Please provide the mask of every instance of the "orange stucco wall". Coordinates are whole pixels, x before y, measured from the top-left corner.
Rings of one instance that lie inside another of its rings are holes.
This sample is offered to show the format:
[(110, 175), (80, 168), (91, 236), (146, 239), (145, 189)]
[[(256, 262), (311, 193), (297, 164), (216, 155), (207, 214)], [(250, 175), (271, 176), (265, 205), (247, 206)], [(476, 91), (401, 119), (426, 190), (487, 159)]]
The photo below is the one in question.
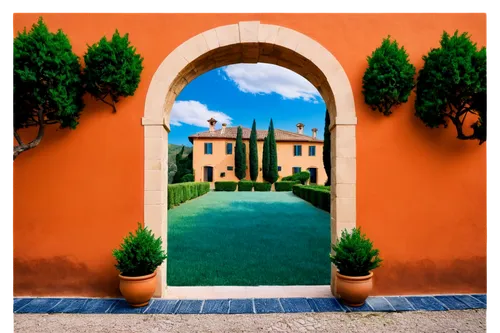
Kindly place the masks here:
[[(253, 20), (289, 27), (313, 38), (334, 54), (345, 70), (352, 86), (358, 119), (357, 136), (357, 223), (372, 239), (384, 258), (383, 266), (375, 272), (374, 294), (406, 294), (486, 291), (486, 144), (458, 141), (452, 128), (435, 130), (427, 129), (413, 114), (414, 95), (388, 119), (372, 111), (364, 104), (361, 89), (361, 79), (367, 64), (366, 58), (389, 34), (405, 47), (418, 70), (422, 65), (422, 55), (438, 45), (442, 31), (468, 31), (479, 46), (486, 45), (486, 14), (175, 14), (42, 14), (51, 31), (62, 28), (69, 37), (76, 53), (82, 57), (87, 45), (96, 42), (104, 35), (110, 37), (115, 30), (130, 33), (130, 40), (145, 59), (142, 80), (135, 95), (118, 103), (118, 113), (112, 114), (109, 106), (86, 99), (86, 107), (76, 131), (49, 129), (39, 147), (20, 155), (14, 163), (14, 295), (73, 295), (118, 296), (118, 281), (111, 250), (118, 246), (123, 236), (143, 220), (144, 154), (143, 128), (141, 122), (149, 82), (163, 59), (176, 47), (192, 36), (218, 26)], [(39, 14), (16, 14), (14, 18), (14, 32), (31, 27)]]
[[(213, 167), (213, 181), (238, 181), (234, 169), (235, 161), (234, 152), (236, 140), (195, 138), (193, 141), (193, 167), (196, 181), (204, 181), (204, 167), (209, 166)], [(281, 171), (278, 172), (280, 178), (287, 176), (292, 175), (292, 167), (301, 167), (301, 171), (307, 171), (308, 168), (317, 168), (317, 184), (324, 184), (326, 181), (326, 173), (323, 166), (322, 155), (323, 143), (295, 142), (283, 142), (277, 141), (278, 161), (278, 166), (281, 166)], [(257, 181), (263, 181), (261, 169), (262, 163), (263, 141), (258, 141), (257, 146), (259, 161), (259, 173)], [(249, 159), (249, 140), (243, 140), (247, 148), (247, 170), (245, 179), (250, 180)], [(302, 145), (302, 156), (294, 156), (294, 145)], [(204, 148), (204, 144), (209, 142), (212, 143), (212, 154), (205, 154)], [(233, 154), (226, 154), (226, 143), (233, 143)], [(316, 156), (309, 156), (309, 146), (316, 146)], [(227, 170), (227, 166), (233, 166), (233, 171)], [(225, 172), (225, 176), (221, 178), (221, 172)]]

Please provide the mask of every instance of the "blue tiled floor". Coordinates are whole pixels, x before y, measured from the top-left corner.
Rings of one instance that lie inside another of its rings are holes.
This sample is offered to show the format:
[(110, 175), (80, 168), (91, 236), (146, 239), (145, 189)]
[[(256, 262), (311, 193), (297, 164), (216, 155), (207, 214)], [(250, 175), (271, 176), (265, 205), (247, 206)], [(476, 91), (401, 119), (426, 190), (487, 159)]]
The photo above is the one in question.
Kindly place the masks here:
[(96, 299), (74, 298), (14, 298), (13, 305), (14, 313), (67, 313), (100, 314), (106, 313), (117, 314), (214, 314), (274, 313), (321, 312), (374, 312), (413, 311), (417, 310), (426, 311), (438, 311), (486, 308), (487, 298), (485, 294), (468, 295), (409, 296), (369, 297), (363, 307), (351, 307), (334, 298), (291, 298), (204, 300), (171, 300), (153, 299), (147, 306), (140, 308), (132, 308), (122, 299)]

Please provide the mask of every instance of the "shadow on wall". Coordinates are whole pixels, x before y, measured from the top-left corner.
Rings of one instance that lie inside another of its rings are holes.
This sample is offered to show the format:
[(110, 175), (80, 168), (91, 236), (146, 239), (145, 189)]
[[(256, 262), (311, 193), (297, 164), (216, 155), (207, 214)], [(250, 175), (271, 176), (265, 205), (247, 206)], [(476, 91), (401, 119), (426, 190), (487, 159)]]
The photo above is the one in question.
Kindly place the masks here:
[(14, 295), (19, 296), (48, 296), (53, 295), (56, 290), (58, 295), (75, 296), (86, 296), (107, 297), (120, 296), (119, 288), (118, 271), (113, 267), (103, 267), (97, 272), (90, 271), (86, 265), (82, 263), (73, 262), (67, 257), (58, 256), (50, 259), (33, 259), (27, 260), (18, 258), (14, 258)]

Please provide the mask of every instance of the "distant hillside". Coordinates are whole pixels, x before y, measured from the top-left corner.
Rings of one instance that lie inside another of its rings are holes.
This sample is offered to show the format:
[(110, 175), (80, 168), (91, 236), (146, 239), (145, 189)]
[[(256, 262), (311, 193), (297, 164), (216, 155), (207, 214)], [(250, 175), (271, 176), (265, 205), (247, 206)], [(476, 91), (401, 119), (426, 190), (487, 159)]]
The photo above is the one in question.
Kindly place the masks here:
[[(175, 162), (176, 160), (175, 158), (182, 148), (182, 145), (170, 144), (168, 146), (168, 168), (169, 172), (168, 181), (169, 184), (172, 183), (173, 178), (175, 173), (176, 173), (177, 169)], [(192, 150), (192, 147), (189, 147), (185, 146), (183, 156), (187, 156)]]

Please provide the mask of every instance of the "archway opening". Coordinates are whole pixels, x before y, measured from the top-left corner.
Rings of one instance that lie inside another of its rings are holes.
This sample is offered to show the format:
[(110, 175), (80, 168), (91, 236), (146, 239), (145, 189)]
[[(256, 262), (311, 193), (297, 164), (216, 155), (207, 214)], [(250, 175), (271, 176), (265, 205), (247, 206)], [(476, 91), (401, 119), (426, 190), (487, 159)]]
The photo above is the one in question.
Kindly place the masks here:
[[(255, 63), (259, 62), (275, 64), (289, 69), (304, 77), (315, 86), (321, 95), (330, 114), (331, 150), (331, 229), (331, 241), (335, 242), (342, 229), (350, 229), (356, 225), (356, 180), (355, 117), (353, 96), (347, 76), (338, 62), (331, 53), (311, 38), (287, 28), (253, 22), (239, 22), (241, 23), (216, 28), (202, 33), (186, 41), (171, 53), (158, 68), (149, 87), (143, 121), (145, 128), (145, 216), (144, 223), (163, 239), (166, 247), (168, 221), (166, 204), (167, 200), (168, 154), (168, 136), (171, 110), (177, 96), (188, 83), (198, 76), (212, 69), (238, 63)], [(160, 268), (158, 281), (157, 296), (168, 297), (166, 282), (167, 268), (165, 262)], [(331, 283), (331, 291), (335, 294), (335, 276), (332, 266)], [(161, 189), (157, 190), (157, 182)]]

